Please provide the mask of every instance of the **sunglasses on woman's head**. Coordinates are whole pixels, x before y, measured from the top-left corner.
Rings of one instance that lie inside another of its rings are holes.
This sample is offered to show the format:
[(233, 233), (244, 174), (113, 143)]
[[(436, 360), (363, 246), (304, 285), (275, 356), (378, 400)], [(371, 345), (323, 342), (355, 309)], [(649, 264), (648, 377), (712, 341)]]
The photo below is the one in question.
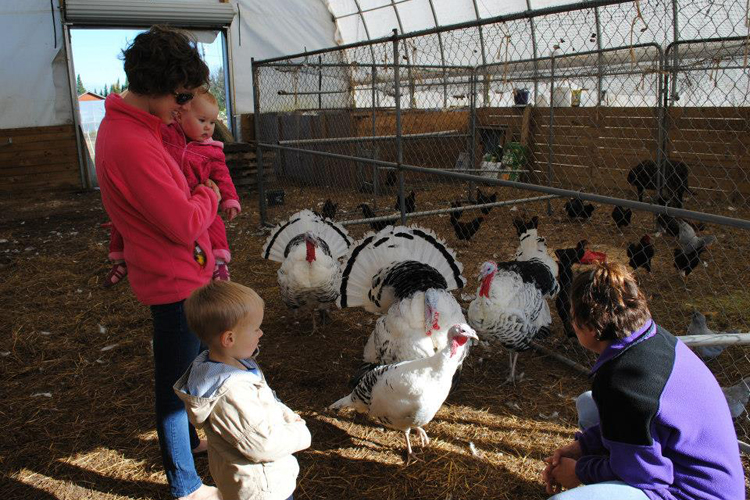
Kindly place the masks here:
[(194, 95), (193, 93), (180, 93), (174, 92), (173, 94), (175, 98), (176, 103), (179, 105), (183, 105), (193, 99)]

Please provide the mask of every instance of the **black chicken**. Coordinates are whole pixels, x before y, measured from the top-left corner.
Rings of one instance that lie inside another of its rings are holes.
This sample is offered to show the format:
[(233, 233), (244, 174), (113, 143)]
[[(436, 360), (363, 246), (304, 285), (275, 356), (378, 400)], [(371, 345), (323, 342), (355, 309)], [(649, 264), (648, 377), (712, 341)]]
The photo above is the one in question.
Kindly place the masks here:
[[(399, 217), (394, 217), (384, 220), (370, 223), (370, 227), (375, 231), (379, 231), (387, 227), (387, 226), (395, 224)], [(367, 219), (378, 217), (377, 216), (368, 204), (364, 203), (357, 206), (361, 208), (364, 216)]]
[[(462, 216), (464, 211), (462, 210), (457, 210), (451, 213), (451, 217), (455, 217), (457, 219), (455, 220), (460, 220)], [(462, 207), (462, 202), (457, 200), (450, 203), (450, 207), (453, 208), (458, 208)]]
[(333, 220), (335, 217), (337, 211), (338, 203), (334, 204), (329, 197), (326, 201), (321, 211), (322, 218), (327, 218)]
[[(415, 192), (412, 190), (408, 196), (404, 199), (405, 207), (405, 213), (411, 213), (415, 211)], [(396, 198), (396, 202), (394, 206), (394, 210), (400, 211), (400, 198), (398, 195)]]
[(676, 218), (665, 214), (658, 214), (656, 217), (656, 222), (659, 233), (663, 232), (671, 236), (675, 237), (679, 237), (680, 224)]
[(630, 224), (632, 216), (632, 210), (629, 208), (624, 208), (619, 206), (615, 206), (612, 212), (612, 217), (615, 223), (618, 228), (626, 227)]
[(701, 254), (705, 251), (706, 247), (704, 247), (699, 250), (686, 253), (682, 250), (677, 248), (673, 249), (674, 261), (673, 265), (683, 277), (687, 277), (695, 267), (702, 263)]
[(555, 255), (558, 261), (558, 281), (560, 289), (555, 301), (558, 314), (562, 321), (565, 333), (568, 338), (574, 337), (575, 333), (571, 326), (570, 319), (570, 289), (572, 285), (573, 276), (572, 265), (580, 263), (584, 257), (586, 250), (587, 240), (582, 240), (577, 243), (576, 248), (568, 248), (555, 250)]
[(584, 204), (583, 201), (577, 198), (572, 198), (565, 204), (564, 208), (568, 216), (572, 219), (589, 219), (591, 216), (595, 208), (592, 204)]
[[(497, 197), (498, 193), (494, 192), (492, 195), (488, 196), (481, 192), (481, 191), (478, 187), (477, 189), (476, 195), (477, 203), (478, 204), (494, 203), (497, 201)], [(483, 215), (488, 215), (491, 211), (493, 207), (484, 207), (479, 209)]]
[(469, 241), (476, 233), (480, 229), (481, 225), (484, 220), (484, 217), (480, 216), (467, 223), (460, 222), (455, 214), (451, 214), (450, 219), (451, 224), (453, 227), (457, 238), (462, 241)]
[(395, 186), (398, 181), (398, 175), (396, 170), (389, 170), (386, 176), (385, 184), (387, 187), (391, 187)]
[(642, 267), (650, 273), (651, 271), (651, 261), (655, 253), (655, 251), (649, 235), (645, 235), (641, 238), (639, 243), (630, 243), (627, 248), (627, 255), (629, 259), (629, 265), (635, 270)]

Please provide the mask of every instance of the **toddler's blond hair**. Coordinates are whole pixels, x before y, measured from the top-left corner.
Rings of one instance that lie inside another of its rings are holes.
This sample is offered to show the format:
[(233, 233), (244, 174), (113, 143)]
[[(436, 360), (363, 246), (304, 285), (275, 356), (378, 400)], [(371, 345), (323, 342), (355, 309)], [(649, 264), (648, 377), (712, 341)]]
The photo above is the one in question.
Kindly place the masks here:
[(189, 328), (207, 345), (224, 332), (237, 327), (264, 310), (264, 301), (255, 291), (250, 288), (235, 282), (214, 280), (202, 287), (195, 290), (185, 302), (185, 312)]

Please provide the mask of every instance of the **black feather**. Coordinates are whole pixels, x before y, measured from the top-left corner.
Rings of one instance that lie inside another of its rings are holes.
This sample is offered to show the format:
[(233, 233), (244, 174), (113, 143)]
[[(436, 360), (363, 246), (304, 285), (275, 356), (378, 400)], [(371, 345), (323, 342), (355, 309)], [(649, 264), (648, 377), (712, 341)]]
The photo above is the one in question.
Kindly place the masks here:
[[(415, 293), (432, 289), (447, 289), (447, 282), (443, 275), (430, 265), (416, 261), (403, 261), (393, 266), (383, 278), (383, 282), (380, 292), (387, 287), (392, 288), (394, 294), (399, 300), (410, 297)], [(379, 301), (381, 297), (373, 297)]]
[[(382, 221), (372, 222), (370, 223), (370, 227), (375, 231), (380, 231), (385, 228), (396, 223), (399, 217), (394, 217)], [(368, 219), (377, 217), (368, 204), (363, 203), (359, 205), (362, 210), (364, 217)]]
[(498, 270), (507, 270), (515, 273), (519, 275), (524, 283), (531, 283), (545, 295), (553, 294), (558, 285), (554, 276), (547, 265), (537, 259), (532, 259), (527, 261), (514, 261), (498, 262), (497, 265)]
[(463, 241), (469, 241), (479, 230), (484, 219), (484, 217), (480, 216), (467, 223), (460, 222), (455, 216), (454, 214), (451, 214), (450, 221), (457, 238)]
[(569, 217), (575, 219), (589, 219), (591, 216), (595, 208), (592, 204), (584, 204), (583, 201), (577, 198), (572, 198), (565, 204), (564, 208), (568, 216)]
[(617, 227), (626, 227), (630, 224), (632, 216), (632, 210), (629, 208), (624, 208), (619, 206), (615, 206), (612, 212), (612, 217)]

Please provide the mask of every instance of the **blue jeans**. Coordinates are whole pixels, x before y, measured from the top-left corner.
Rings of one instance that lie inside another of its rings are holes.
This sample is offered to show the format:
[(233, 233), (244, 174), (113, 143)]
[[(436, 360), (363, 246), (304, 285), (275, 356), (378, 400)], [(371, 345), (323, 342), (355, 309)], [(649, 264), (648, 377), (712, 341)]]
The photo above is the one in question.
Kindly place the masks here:
[[(589, 485), (580, 486), (552, 496), (549, 500), (600, 500), (605, 499), (628, 500), (649, 500), (643, 491), (619, 481), (608, 481)], [(576, 400), (579, 427), (583, 430), (599, 423), (598, 409), (590, 391), (581, 394)]]
[(610, 499), (615, 500), (649, 500), (643, 491), (618, 481), (608, 481), (605, 482), (582, 486), (574, 488), (550, 497), (549, 500), (606, 500)]
[(155, 401), (157, 433), (164, 467), (173, 497), (180, 497), (188, 495), (199, 488), (202, 482), (195, 468), (192, 450), (200, 442), (195, 429), (189, 422), (184, 404), (174, 392), (173, 386), (184, 373), (201, 350), (201, 343), (194, 333), (189, 330), (184, 311), (184, 301), (150, 307), (153, 321), (153, 342), (155, 377)]

